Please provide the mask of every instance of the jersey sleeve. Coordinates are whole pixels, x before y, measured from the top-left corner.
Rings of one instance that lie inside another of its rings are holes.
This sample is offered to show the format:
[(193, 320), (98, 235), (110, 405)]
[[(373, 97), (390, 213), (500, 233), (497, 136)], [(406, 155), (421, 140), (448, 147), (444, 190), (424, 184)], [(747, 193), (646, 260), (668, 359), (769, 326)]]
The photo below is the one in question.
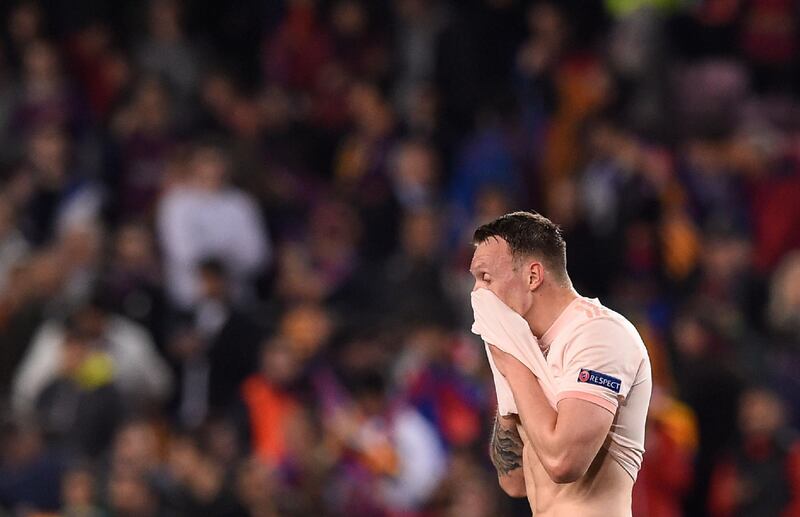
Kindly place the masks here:
[(643, 356), (640, 346), (630, 333), (620, 324), (611, 320), (598, 319), (589, 322), (579, 328), (574, 338), (564, 349), (562, 376), (557, 380), (558, 388), (557, 402), (569, 398), (579, 398), (596, 404), (615, 414), (620, 401), (625, 399), (635, 381)]

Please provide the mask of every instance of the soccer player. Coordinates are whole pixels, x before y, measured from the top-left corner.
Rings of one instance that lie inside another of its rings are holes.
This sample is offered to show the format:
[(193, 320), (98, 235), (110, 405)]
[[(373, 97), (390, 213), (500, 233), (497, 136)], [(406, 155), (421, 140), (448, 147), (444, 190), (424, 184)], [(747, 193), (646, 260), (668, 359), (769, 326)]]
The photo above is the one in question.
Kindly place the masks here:
[(646, 348), (632, 324), (622, 316), (601, 305), (598, 300), (582, 297), (574, 289), (566, 269), (566, 245), (558, 227), (547, 218), (533, 212), (513, 212), (478, 228), (474, 235), (475, 250), (470, 270), (475, 279), (474, 289), (486, 288), (525, 319), (545, 356), (557, 386), (557, 408), (550, 405), (534, 373), (515, 357), (490, 344), (489, 348), (498, 371), (505, 377), (512, 391), (518, 414), (497, 415), (489, 451), (502, 488), (511, 497), (527, 497), (535, 516), (623, 517), (631, 515), (631, 494), (644, 450), (645, 423), (652, 387), (650, 364)]

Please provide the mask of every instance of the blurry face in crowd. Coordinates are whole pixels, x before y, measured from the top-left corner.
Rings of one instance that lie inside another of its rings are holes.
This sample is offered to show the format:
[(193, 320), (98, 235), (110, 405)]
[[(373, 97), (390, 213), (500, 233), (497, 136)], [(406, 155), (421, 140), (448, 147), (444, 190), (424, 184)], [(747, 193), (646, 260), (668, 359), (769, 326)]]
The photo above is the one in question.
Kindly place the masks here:
[(416, 18), (424, 17), (431, 7), (431, 2), (424, 0), (397, 0), (395, 3), (395, 7), (397, 11), (397, 14), (404, 18), (412, 20)]
[(103, 237), (101, 229), (97, 226), (91, 223), (78, 222), (80, 223), (74, 223), (63, 229), (59, 239), (59, 250), (62, 261), (62, 266), (77, 268), (93, 266), (99, 260), (102, 249)]
[(140, 85), (136, 93), (135, 104), (136, 110), (143, 125), (143, 129), (149, 131), (157, 131), (163, 128), (168, 122), (169, 106), (169, 102), (168, 93), (164, 85), (158, 80), (153, 78), (145, 81)]
[(62, 484), (62, 498), (66, 507), (85, 507), (91, 505), (94, 500), (94, 479), (89, 471), (82, 469), (75, 469), (65, 474)]
[(288, 126), (293, 115), (293, 109), (290, 97), (287, 92), (277, 86), (273, 86), (265, 89), (262, 93), (259, 100), (259, 108), (263, 123), (267, 130), (277, 131)]
[(685, 154), (689, 164), (694, 172), (710, 176), (719, 176), (726, 172), (727, 161), (726, 154), (727, 150), (725, 146), (715, 141), (692, 140), (687, 143)]
[(403, 222), (401, 237), (402, 242), (405, 253), (412, 257), (419, 258), (427, 258), (434, 254), (439, 240), (438, 229), (434, 214), (425, 212), (420, 212), (407, 215)]
[(8, 30), (13, 40), (19, 44), (24, 44), (39, 35), (41, 23), (41, 13), (35, 2), (24, 2), (19, 5), (10, 13), (8, 21)]
[(355, 397), (355, 401), (366, 416), (375, 416), (380, 415), (386, 411), (386, 401), (382, 392), (376, 391), (370, 391), (368, 392), (360, 393)]
[(107, 315), (101, 310), (94, 307), (89, 307), (82, 310), (76, 317), (76, 323), (82, 335), (89, 339), (99, 339), (105, 331), (107, 320)]
[(349, 97), (349, 105), (351, 113), (357, 125), (368, 136), (376, 138), (385, 134), (390, 128), (392, 124), (392, 112), (388, 104), (377, 87), (366, 83), (355, 83), (351, 89)]
[(311, 248), (315, 258), (324, 261), (335, 261), (343, 255), (347, 256), (357, 242), (361, 230), (358, 215), (352, 206), (342, 202), (335, 201), (323, 203), (317, 206), (312, 213), (310, 218)]
[(199, 291), (202, 298), (209, 300), (226, 301), (228, 292), (228, 285), (227, 272), (225, 266), (220, 263), (204, 263), (199, 266), (198, 276), (199, 280)]
[(32, 426), (27, 424), (22, 424), (14, 429), (7, 432), (3, 437), (1, 446), (3, 455), (2, 459), (6, 465), (24, 465), (33, 460), (40, 454), (43, 446), (41, 433), (38, 428)]
[(126, 425), (117, 432), (114, 440), (112, 456), (114, 467), (137, 470), (145, 470), (159, 462), (159, 445), (156, 433), (152, 426), (144, 422), (134, 422)]
[(391, 353), (386, 345), (378, 341), (367, 339), (355, 339), (346, 343), (340, 351), (337, 360), (341, 368), (349, 375), (356, 375), (374, 368), (386, 367), (391, 361)]
[(216, 300), (225, 300), (227, 291), (225, 277), (216, 272), (212, 272), (204, 270), (200, 274), (200, 290), (204, 298)]
[(438, 123), (439, 111), (439, 98), (438, 93), (432, 84), (416, 84), (411, 90), (408, 100), (408, 105), (405, 109), (403, 114), (408, 124), (413, 128), (425, 130), (430, 130), (436, 127)]
[(507, 196), (502, 190), (495, 188), (485, 188), (479, 192), (475, 202), (476, 220), (476, 224), (483, 224), (511, 211), (511, 204)]
[(482, 467), (476, 463), (474, 459), (467, 454), (457, 452), (452, 460), (449, 478), (453, 486), (453, 497), (445, 515), (449, 517), (476, 517), (488, 515), (499, 515), (498, 509), (494, 508), (495, 499)]
[(233, 423), (225, 419), (213, 420), (207, 424), (204, 430), (204, 444), (209, 454), (213, 459), (226, 464), (231, 464), (235, 463), (241, 452), (241, 447), (237, 430)]
[(197, 150), (194, 155), (192, 160), (192, 164), (194, 184), (200, 188), (209, 191), (218, 191), (224, 186), (227, 174), (228, 164), (227, 160), (222, 151), (213, 147), (204, 147)]
[(198, 444), (188, 437), (179, 436), (170, 441), (167, 459), (172, 474), (178, 479), (184, 479), (190, 475), (193, 469), (197, 467), (202, 457)]
[(800, 252), (796, 252), (787, 256), (784, 261), (776, 278), (780, 278), (780, 285), (773, 287), (775, 291), (775, 295), (779, 297), (781, 303), (786, 306), (800, 309)]
[(315, 0), (290, 0), (289, 4), (291, 7), (298, 8), (310, 9), (315, 7)]
[(361, 5), (355, 1), (351, 0), (340, 0), (334, 7), (332, 12), (331, 21), (335, 30), (343, 36), (356, 36), (364, 30), (366, 19), (364, 11)]
[(745, 238), (737, 237), (712, 238), (706, 247), (703, 256), (706, 274), (713, 278), (717, 278), (721, 280), (735, 280), (738, 274), (749, 266), (750, 260), (750, 244)]
[(64, 372), (70, 374), (76, 371), (84, 361), (89, 350), (89, 343), (79, 335), (73, 334), (66, 337), (62, 346), (62, 352), (61, 365)]
[(386, 380), (375, 363), (367, 366), (367, 367), (357, 371), (351, 372), (351, 378), (357, 382), (351, 387), (350, 391), (354, 401), (362, 414), (368, 417), (378, 416), (386, 412), (387, 406)]
[(562, 179), (556, 183), (549, 191), (547, 200), (548, 212), (551, 218), (563, 228), (569, 229), (574, 225), (579, 214), (580, 207), (578, 197), (578, 189), (575, 181), (571, 179)]
[(114, 515), (147, 517), (156, 513), (156, 503), (154, 494), (142, 475), (128, 471), (119, 471), (113, 475), (109, 482), (108, 493), (108, 499)]
[(43, 129), (34, 134), (28, 143), (28, 158), (40, 174), (41, 181), (47, 184), (56, 184), (62, 180), (64, 176), (68, 149), (66, 138), (60, 129), (52, 127)]
[(259, 506), (268, 507), (273, 497), (273, 485), (272, 474), (268, 466), (262, 462), (255, 459), (250, 459), (241, 464), (236, 477), (236, 492), (240, 499), (248, 506)]
[(271, 382), (280, 386), (286, 386), (292, 383), (297, 377), (300, 371), (300, 363), (287, 345), (279, 342), (268, 342), (263, 346), (261, 361), (261, 371), (263, 376)]
[(116, 244), (115, 248), (118, 261), (129, 267), (148, 266), (154, 262), (153, 239), (152, 235), (146, 227), (135, 224), (129, 224), (122, 227), (117, 234)]
[(159, 39), (172, 39), (180, 36), (180, 10), (176, 1), (169, 0), (154, 0), (151, 4), (149, 15), (149, 28), (152, 35)]
[(422, 143), (411, 142), (401, 146), (397, 154), (394, 173), (395, 177), (400, 183), (411, 187), (425, 189), (430, 189), (434, 187), (438, 176), (436, 157), (432, 149)]
[(444, 361), (449, 361), (450, 344), (446, 330), (436, 325), (421, 325), (411, 330), (407, 338), (404, 348), (411, 349), (421, 356), (433, 361), (441, 360)]
[(313, 356), (327, 341), (332, 331), (332, 323), (327, 313), (321, 307), (314, 305), (304, 305), (292, 309), (283, 317), (280, 327), (281, 333), (291, 345), (293, 351), (298, 357), (305, 358)]
[(14, 228), (14, 213), (13, 208), (8, 200), (0, 196), (0, 241), (10, 231)]
[(214, 110), (221, 111), (230, 108), (234, 102), (237, 94), (235, 86), (231, 78), (225, 74), (216, 72), (218, 73), (212, 73), (205, 77), (201, 86), (201, 95), (204, 103)]
[(60, 289), (61, 283), (64, 279), (64, 273), (59, 254), (55, 252), (49, 252), (33, 257), (27, 271), (27, 280), (30, 284), (31, 292), (40, 294), (47, 293), (56, 292)]
[(740, 400), (739, 419), (740, 430), (745, 437), (760, 436), (769, 437), (783, 426), (785, 419), (784, 408), (782, 402), (775, 394), (763, 389), (755, 389), (745, 393)]
[(674, 326), (674, 336), (676, 347), (681, 354), (687, 358), (699, 358), (705, 355), (709, 347), (710, 336), (700, 321), (695, 318), (688, 316), (683, 316), (678, 319)]
[(106, 65), (103, 71), (103, 76), (107, 83), (118, 92), (129, 83), (133, 74), (132, 66), (127, 56), (123, 53), (117, 50), (110, 50), (106, 58)]
[(55, 78), (58, 74), (58, 58), (53, 48), (49, 44), (39, 41), (30, 45), (26, 50), (24, 56), (24, 66), (26, 75), (29, 79), (37, 81), (45, 81)]
[(106, 52), (109, 49), (111, 41), (111, 29), (103, 23), (96, 22), (83, 29), (77, 33), (77, 39), (76, 43), (83, 54), (94, 57)]
[(516, 263), (507, 242), (500, 238), (491, 238), (476, 246), (470, 270), (476, 280), (473, 290), (480, 288), (486, 288), (490, 290), (511, 309), (520, 314), (525, 314), (529, 311), (532, 304), (532, 291), (529, 279), (529, 272)]
[(561, 35), (562, 29), (562, 20), (559, 12), (555, 6), (549, 3), (546, 2), (533, 5), (527, 13), (528, 28), (530, 32), (542, 38), (555, 38)]

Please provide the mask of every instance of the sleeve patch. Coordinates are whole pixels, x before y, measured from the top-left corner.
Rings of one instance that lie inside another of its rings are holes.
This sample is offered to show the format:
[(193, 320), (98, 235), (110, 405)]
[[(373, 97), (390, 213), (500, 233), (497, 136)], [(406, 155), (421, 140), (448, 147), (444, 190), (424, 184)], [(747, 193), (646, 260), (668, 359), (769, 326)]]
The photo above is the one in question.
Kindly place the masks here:
[(579, 373), (577, 381), (580, 383), (585, 383), (592, 384), (610, 389), (615, 393), (619, 393), (621, 388), (621, 380), (617, 378), (592, 370), (586, 369), (581, 369)]

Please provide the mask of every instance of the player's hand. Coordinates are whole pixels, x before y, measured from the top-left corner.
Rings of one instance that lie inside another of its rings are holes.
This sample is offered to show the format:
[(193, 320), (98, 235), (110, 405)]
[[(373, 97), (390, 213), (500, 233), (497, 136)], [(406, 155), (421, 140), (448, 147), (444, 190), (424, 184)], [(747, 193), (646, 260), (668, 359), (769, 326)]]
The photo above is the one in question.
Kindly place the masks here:
[(489, 346), (493, 359), (498, 370), (504, 377), (509, 378), (514, 377), (518, 374), (529, 374), (530, 370), (520, 361), (512, 355), (501, 350), (494, 345), (490, 344)]

